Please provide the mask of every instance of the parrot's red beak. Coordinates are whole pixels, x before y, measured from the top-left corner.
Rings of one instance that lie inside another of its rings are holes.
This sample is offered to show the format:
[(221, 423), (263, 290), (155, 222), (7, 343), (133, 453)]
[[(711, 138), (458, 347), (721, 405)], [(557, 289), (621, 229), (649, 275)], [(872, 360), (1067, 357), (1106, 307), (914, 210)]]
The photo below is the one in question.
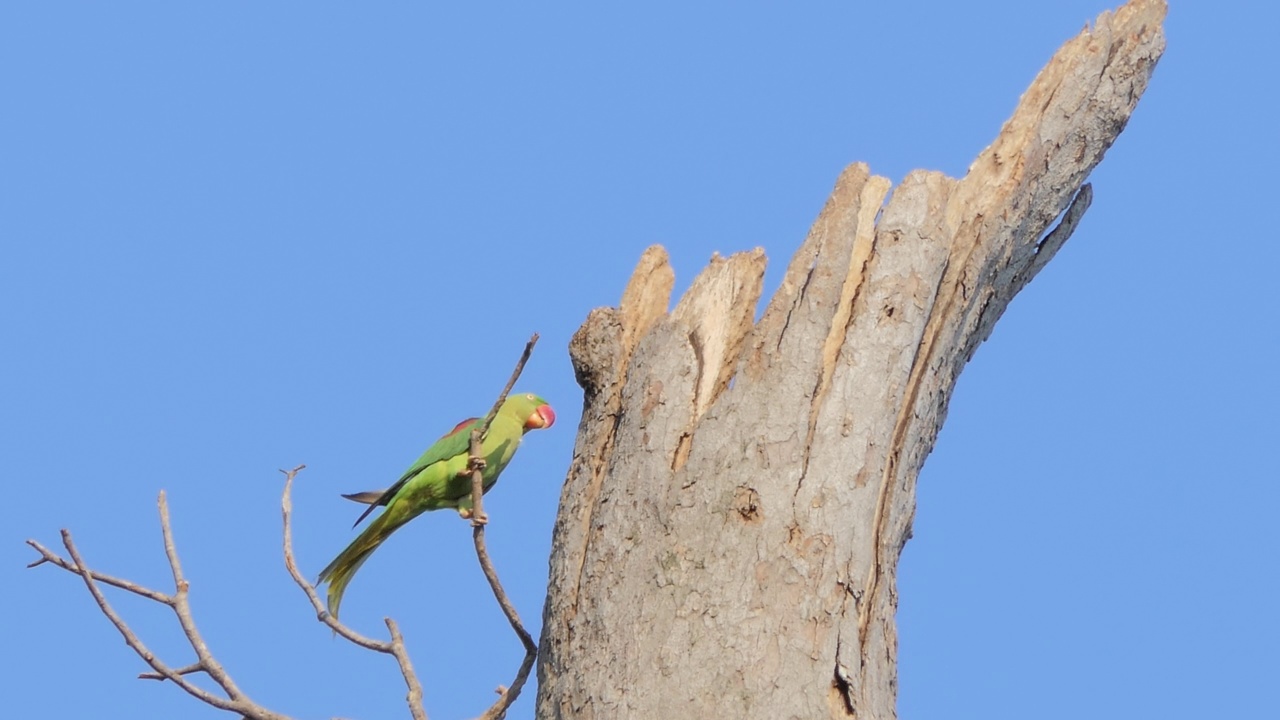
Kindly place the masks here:
[(545, 404), (535, 409), (534, 413), (530, 416), (525, 425), (525, 429), (542, 429), (547, 428), (553, 425), (555, 420), (555, 414), (550, 405)]

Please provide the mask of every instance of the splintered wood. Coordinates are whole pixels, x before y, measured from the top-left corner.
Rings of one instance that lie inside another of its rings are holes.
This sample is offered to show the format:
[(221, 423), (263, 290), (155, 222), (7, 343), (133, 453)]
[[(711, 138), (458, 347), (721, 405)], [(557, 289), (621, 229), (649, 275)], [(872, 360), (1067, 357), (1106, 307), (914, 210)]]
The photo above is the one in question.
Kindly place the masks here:
[(860, 163), (847, 167), (760, 319), (753, 323), (766, 260), (761, 250), (714, 258), (669, 313), (674, 274), (661, 247), (646, 250), (618, 307), (594, 310), (571, 342), (571, 357), (585, 393), (584, 413), (555, 528), (539, 668), (538, 717), (548, 719), (692, 717), (813, 718), (893, 718), (896, 690), (896, 567), (914, 512), (916, 478), (941, 426), (956, 377), (1012, 299), (1067, 240), (1092, 198), (1085, 179), (1126, 124), (1164, 48), (1162, 0), (1134, 0), (1064, 45), (1037, 77), (998, 136), (960, 180), (917, 170), (895, 188)]

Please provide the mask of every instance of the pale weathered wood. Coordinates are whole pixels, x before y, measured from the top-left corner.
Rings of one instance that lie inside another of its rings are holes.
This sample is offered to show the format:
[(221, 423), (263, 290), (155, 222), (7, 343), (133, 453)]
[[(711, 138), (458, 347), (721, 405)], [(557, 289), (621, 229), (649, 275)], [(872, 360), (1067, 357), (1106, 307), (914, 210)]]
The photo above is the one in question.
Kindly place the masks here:
[(916, 477), (944, 418), (955, 378), (1016, 293), (1043, 267), (1074, 229), (1092, 197), (1084, 180), (1125, 125), (1163, 49), (1164, 0), (1135, 0), (1064, 45), (1035, 80), (999, 136), (959, 181), (937, 173), (913, 172), (895, 189), (860, 163), (847, 168), (758, 323), (752, 321), (765, 265), (761, 250), (713, 260), (668, 315), (673, 276), (661, 247), (647, 249), (617, 309), (595, 309), (571, 342), (571, 355), (585, 394), (583, 418), (555, 529), (539, 669), (538, 715), (542, 718), (892, 718), (896, 694), (896, 565), (910, 531)]

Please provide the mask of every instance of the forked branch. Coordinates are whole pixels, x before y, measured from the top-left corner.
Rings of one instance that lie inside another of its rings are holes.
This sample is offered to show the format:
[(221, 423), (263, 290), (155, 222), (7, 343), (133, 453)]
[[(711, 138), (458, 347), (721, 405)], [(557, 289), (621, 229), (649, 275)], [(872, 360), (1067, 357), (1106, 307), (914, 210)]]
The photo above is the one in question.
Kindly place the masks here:
[(353, 630), (330, 614), (315, 589), (302, 575), (297, 566), (293, 551), (291, 518), (292, 510), (291, 493), (293, 481), (305, 465), (300, 465), (289, 471), (280, 470), (286, 476), (282, 495), (283, 551), (286, 568), (293, 580), (304, 592), (317, 614), (317, 619), (345, 639), (363, 648), (394, 656), (408, 688), (406, 700), (414, 720), (428, 720), (423, 705), (423, 690), (414, 670), (398, 626), (391, 617), (384, 618), (391, 639), (387, 641), (374, 640)]
[[(166, 495), (161, 490), (158, 500), (164, 546), (175, 583), (175, 593), (168, 594), (147, 588), (138, 584), (91, 570), (85, 564), (68, 530), (61, 530), (62, 540), (70, 559), (64, 559), (33, 539), (26, 542), (42, 556), (27, 567), (49, 563), (80, 576), (102, 612), (116, 628), (128, 646), (154, 670), (138, 676), (145, 679), (169, 680), (203, 703), (254, 720), (288, 720), (287, 716), (272, 711), (256, 703), (239, 688), (208, 648), (197, 628), (188, 601), (189, 584), (183, 574), (171, 531)], [(180, 668), (173, 668), (157, 657), (134, 632), (110, 604), (101, 590), (100, 584), (114, 586), (166, 606), (174, 612), (183, 631), (197, 658), (196, 662)], [(225, 692), (225, 697), (195, 685), (187, 676), (201, 672), (206, 674)]]
[[(166, 496), (162, 490), (158, 500), (164, 548), (175, 583), (175, 593), (168, 594), (87, 568), (68, 530), (62, 530), (61, 534), (70, 559), (65, 559), (33, 539), (26, 542), (42, 556), (27, 567), (49, 563), (81, 577), (103, 613), (119, 631), (127, 643), (153, 670), (139, 674), (139, 679), (169, 680), (203, 703), (254, 720), (289, 720), (288, 716), (270, 710), (253, 701), (236, 684), (207, 646), (197, 627), (188, 602), (189, 583), (184, 576), (172, 532)], [(399, 628), (391, 618), (385, 620), (391, 637), (389, 641), (374, 640), (352, 630), (328, 614), (315, 591), (299, 573), (292, 548), (291, 515), (291, 490), (293, 481), (304, 465), (284, 472), (285, 482), (282, 497), (285, 565), (291, 576), (308, 597), (316, 611), (318, 619), (347, 640), (364, 648), (391, 655), (396, 659), (409, 690), (407, 700), (414, 720), (428, 720), (422, 705), (422, 688), (410, 661)], [(171, 608), (197, 657), (196, 662), (174, 669), (156, 656), (112, 607), (99, 586), (110, 585)], [(187, 676), (203, 672), (223, 689), (225, 697), (195, 685)]]
[[(26, 542), (41, 555), (28, 568), (48, 563), (81, 577), (100, 609), (134, 651), (153, 670), (139, 674), (139, 679), (169, 680), (201, 702), (251, 720), (291, 720), (287, 716), (262, 707), (242, 691), (207, 646), (192, 615), (188, 600), (190, 585), (184, 574), (172, 532), (166, 494), (161, 490), (158, 500), (164, 551), (174, 579), (175, 591), (169, 594), (87, 568), (68, 530), (60, 531), (69, 559), (62, 557), (33, 539)], [(281, 502), (283, 526), (283, 552), (286, 569), (312, 605), (318, 620), (338, 635), (362, 648), (394, 656), (408, 689), (406, 700), (414, 720), (428, 720), (423, 705), (423, 690), (407, 652), (401, 632), (393, 619), (384, 618), (391, 639), (383, 642), (358, 633), (331, 615), (315, 589), (299, 571), (292, 544), (292, 484), (304, 465), (281, 471), (285, 477)], [(472, 433), (470, 451), (472, 462), (475, 521), (473, 537), (479, 562), (499, 604), (525, 648), (526, 655), (510, 688), (498, 687), (499, 699), (480, 717), (490, 719), (503, 717), (526, 681), (536, 656), (537, 647), (501, 586), (484, 544), (484, 518), (481, 505), (482, 485), (479, 443), (522, 371), (539, 337), (532, 335), (504, 390), (479, 429)], [(196, 662), (173, 668), (155, 655), (113, 608), (101, 590), (101, 584), (115, 587), (171, 608), (196, 657)], [(204, 672), (222, 689), (222, 695), (194, 684), (188, 676)]]

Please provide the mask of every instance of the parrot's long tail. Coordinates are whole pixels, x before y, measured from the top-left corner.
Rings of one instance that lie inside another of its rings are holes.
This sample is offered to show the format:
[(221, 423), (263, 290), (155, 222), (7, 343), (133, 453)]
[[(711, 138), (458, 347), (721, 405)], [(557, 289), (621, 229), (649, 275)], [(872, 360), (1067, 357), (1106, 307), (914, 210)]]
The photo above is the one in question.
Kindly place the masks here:
[(328, 612), (336, 619), (339, 614), (339, 610), (343, 595), (348, 584), (360, 567), (388, 536), (410, 519), (388, 509), (372, 521), (356, 539), (322, 570), (316, 584), (328, 582), (327, 597)]

